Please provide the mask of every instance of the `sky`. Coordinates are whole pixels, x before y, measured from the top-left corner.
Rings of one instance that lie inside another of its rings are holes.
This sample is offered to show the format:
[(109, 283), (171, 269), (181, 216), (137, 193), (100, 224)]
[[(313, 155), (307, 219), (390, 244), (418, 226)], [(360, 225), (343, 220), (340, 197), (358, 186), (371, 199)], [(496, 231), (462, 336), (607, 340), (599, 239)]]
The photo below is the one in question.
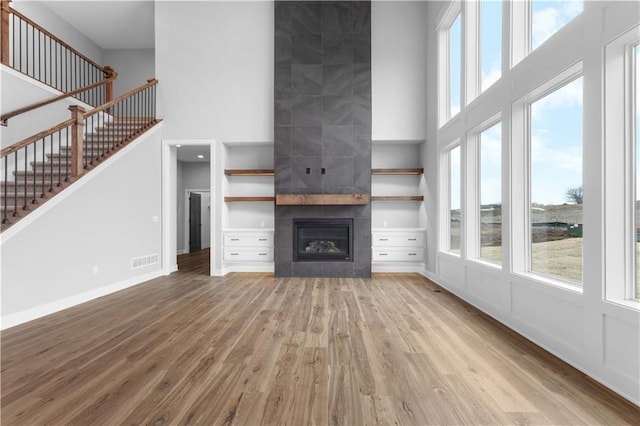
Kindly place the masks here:
[[(532, 138), (531, 145), (532, 163), (531, 202), (542, 204), (561, 204), (567, 202), (566, 193), (568, 189), (582, 185), (582, 79), (580, 78), (534, 103), (531, 109)], [(502, 3), (498, 1), (482, 1), (481, 6), (480, 55), (481, 87), (483, 91), (500, 78), (502, 53)], [(576, 16), (583, 11), (583, 0), (564, 0), (558, 1), (532, 0), (531, 17), (531, 49), (535, 49)], [(481, 204), (500, 203), (500, 125), (484, 132), (481, 137), (484, 146), (482, 154), (481, 180), (484, 187), (481, 191)], [(451, 117), (460, 110), (461, 51), (460, 16), (451, 27), (451, 85), (450, 89), (451, 103)], [(454, 199), (451, 204), (452, 209), (459, 208), (459, 203)], [(495, 154), (488, 153), (495, 149)], [(640, 152), (638, 159), (640, 167)], [(452, 182), (452, 191), (455, 186)]]

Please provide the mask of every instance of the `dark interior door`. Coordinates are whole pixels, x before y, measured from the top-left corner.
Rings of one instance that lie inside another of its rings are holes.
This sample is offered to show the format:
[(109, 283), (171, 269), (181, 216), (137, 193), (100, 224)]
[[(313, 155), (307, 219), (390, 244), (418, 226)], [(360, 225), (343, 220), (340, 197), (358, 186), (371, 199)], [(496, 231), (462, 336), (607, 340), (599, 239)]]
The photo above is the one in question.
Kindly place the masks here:
[(197, 193), (190, 193), (189, 204), (189, 221), (190, 243), (189, 252), (192, 253), (201, 249), (201, 195)]

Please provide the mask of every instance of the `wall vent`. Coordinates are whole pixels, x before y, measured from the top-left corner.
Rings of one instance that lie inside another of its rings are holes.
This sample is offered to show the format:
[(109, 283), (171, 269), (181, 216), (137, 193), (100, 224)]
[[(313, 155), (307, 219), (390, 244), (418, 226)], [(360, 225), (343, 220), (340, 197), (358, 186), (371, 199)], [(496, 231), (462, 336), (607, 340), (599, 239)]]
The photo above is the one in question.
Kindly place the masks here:
[(136, 269), (140, 268), (159, 263), (160, 255), (158, 254), (153, 254), (134, 258), (132, 258), (131, 263), (131, 269)]

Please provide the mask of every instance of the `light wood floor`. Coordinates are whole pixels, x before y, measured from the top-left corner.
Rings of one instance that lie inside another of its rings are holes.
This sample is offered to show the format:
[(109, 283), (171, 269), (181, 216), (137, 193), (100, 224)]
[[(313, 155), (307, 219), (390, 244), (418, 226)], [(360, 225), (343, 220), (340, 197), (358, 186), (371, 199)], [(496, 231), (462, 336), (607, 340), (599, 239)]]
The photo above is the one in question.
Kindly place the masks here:
[(464, 424), (639, 424), (640, 410), (419, 275), (380, 274), (371, 279), (276, 279), (265, 274), (231, 274), (223, 278), (207, 277), (206, 251), (180, 258), (182, 271), (2, 332), (2, 425), (87, 424), (283, 424), (300, 425), (421, 424), (455, 425)]

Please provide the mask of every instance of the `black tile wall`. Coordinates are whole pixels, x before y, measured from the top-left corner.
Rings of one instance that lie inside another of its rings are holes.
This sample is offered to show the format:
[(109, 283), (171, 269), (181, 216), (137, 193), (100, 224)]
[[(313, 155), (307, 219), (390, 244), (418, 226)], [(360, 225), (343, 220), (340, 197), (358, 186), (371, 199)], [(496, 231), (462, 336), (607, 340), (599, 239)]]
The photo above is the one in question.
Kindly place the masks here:
[[(311, 193), (370, 194), (371, 182), (371, 9), (369, 1), (275, 1), (275, 86), (274, 90), (275, 184), (276, 194)], [(371, 210), (368, 206), (276, 206), (276, 242), (275, 267), (277, 276), (316, 276), (369, 277), (371, 273)], [(292, 262), (292, 220), (294, 218), (354, 217), (354, 262)]]

